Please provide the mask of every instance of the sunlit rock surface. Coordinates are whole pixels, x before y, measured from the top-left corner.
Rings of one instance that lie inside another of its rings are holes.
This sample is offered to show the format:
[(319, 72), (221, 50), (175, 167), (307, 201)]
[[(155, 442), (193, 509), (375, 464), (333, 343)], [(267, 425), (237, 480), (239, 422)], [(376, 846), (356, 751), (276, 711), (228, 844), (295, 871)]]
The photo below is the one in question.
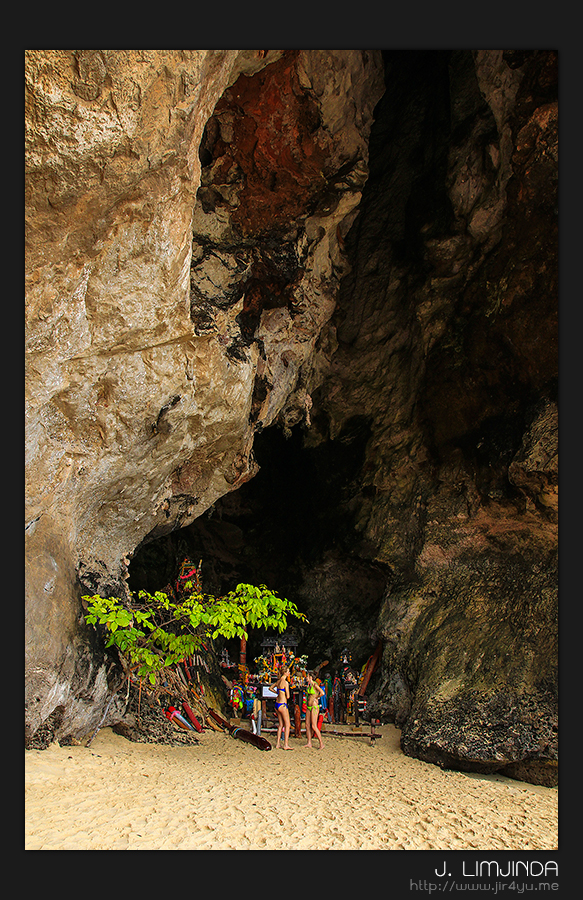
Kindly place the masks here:
[[(82, 683), (88, 712), (71, 709), (80, 680), (71, 636), (83, 632), (77, 575), (86, 590), (123, 591), (129, 557), (145, 535), (183, 526), (256, 472), (252, 451), (255, 427), (271, 423), (289, 401), (291, 418), (307, 413), (310, 399), (299, 377), (310, 361), (319, 332), (330, 317), (343, 262), (339, 244), (353, 217), (367, 173), (367, 142), (374, 106), (383, 91), (381, 54), (356, 51), (131, 51), (29, 51), (26, 55), (27, 121), (27, 411), (27, 727), (32, 730), (58, 706), (65, 708), (63, 729), (83, 729), (104, 697), (93, 670)], [(204, 189), (196, 202), (202, 164)]]

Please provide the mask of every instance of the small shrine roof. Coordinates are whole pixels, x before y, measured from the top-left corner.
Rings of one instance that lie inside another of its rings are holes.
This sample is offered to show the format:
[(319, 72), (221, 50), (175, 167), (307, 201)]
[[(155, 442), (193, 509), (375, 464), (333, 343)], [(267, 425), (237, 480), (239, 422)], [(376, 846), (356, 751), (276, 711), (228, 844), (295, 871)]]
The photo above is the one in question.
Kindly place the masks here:
[(263, 638), (261, 646), (265, 649), (275, 647), (276, 645), (283, 646), (287, 648), (296, 648), (298, 644), (298, 640), (294, 633), (289, 631), (275, 636), (266, 636)]

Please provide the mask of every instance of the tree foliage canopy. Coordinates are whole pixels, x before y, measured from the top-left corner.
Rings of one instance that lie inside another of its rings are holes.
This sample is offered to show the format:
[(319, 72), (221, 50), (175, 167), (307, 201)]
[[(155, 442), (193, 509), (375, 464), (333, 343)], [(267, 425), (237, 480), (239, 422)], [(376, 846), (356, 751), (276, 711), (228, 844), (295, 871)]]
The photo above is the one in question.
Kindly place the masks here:
[(153, 595), (143, 590), (130, 594), (129, 603), (117, 598), (104, 598), (98, 595), (82, 597), (88, 606), (84, 621), (97, 628), (103, 626), (108, 634), (106, 647), (115, 646), (138, 676), (147, 678), (153, 686), (165, 668), (174, 665), (194, 653), (210, 638), (248, 638), (248, 627), (273, 629), (282, 632), (287, 628), (288, 616), (307, 621), (295, 604), (279, 596), (264, 585), (240, 584), (223, 598), (192, 591), (192, 583), (188, 582), (183, 586), (183, 593), (177, 600), (158, 590)]

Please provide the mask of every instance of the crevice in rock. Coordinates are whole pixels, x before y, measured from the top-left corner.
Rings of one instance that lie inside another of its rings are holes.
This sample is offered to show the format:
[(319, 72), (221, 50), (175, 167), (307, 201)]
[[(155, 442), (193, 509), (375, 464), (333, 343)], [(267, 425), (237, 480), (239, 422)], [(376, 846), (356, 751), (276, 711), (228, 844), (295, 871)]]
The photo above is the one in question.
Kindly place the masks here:
[[(360, 665), (370, 656), (376, 617), (391, 571), (387, 567), (359, 556), (354, 537), (354, 495), (359, 493), (358, 476), (370, 430), (365, 416), (352, 418), (334, 441), (326, 441), (312, 448), (304, 446), (306, 428), (296, 427), (288, 439), (280, 428), (271, 426), (255, 438), (255, 454), (260, 472), (243, 486), (219, 499), (212, 508), (185, 527), (154, 541), (150, 535), (135, 552), (129, 567), (129, 589), (161, 590), (173, 580), (184, 556), (202, 564), (204, 589), (218, 596), (231, 590), (240, 582), (263, 583), (297, 604), (310, 618), (310, 628), (300, 627), (301, 649), (317, 661), (331, 656), (336, 660), (347, 643)], [(260, 635), (250, 636), (249, 653), (259, 654)]]

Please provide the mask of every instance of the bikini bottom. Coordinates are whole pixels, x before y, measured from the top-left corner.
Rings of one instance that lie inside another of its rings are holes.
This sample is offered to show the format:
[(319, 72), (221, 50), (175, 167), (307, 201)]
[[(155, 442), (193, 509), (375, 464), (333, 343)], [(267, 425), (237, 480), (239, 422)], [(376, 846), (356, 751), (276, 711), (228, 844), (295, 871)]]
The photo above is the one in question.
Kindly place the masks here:
[(275, 708), (278, 709), (285, 707), (287, 710), (287, 703), (285, 702), (281, 703), (275, 703)]

